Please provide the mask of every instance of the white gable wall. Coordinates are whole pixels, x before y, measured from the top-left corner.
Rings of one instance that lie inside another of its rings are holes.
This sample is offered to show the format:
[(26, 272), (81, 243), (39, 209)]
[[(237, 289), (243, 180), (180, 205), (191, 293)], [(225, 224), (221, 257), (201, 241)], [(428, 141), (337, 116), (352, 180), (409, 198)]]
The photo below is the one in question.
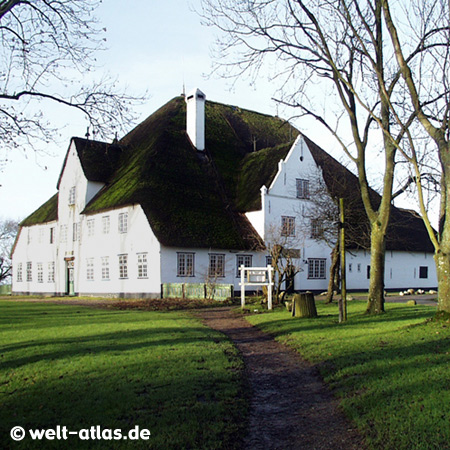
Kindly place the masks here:
[[(326, 289), (331, 250), (324, 242), (318, 242), (311, 238), (311, 225), (308, 211), (312, 205), (310, 200), (297, 198), (297, 179), (309, 181), (310, 187), (316, 184), (321, 174), (303, 138), (299, 136), (284, 160), (279, 162), (278, 172), (273, 181), (266, 191), (262, 188), (262, 200), (265, 225), (265, 240), (268, 245), (275, 243), (281, 243), (285, 248), (299, 250), (300, 258), (294, 263), (301, 269), (295, 278), (295, 290), (321, 290)], [(326, 278), (313, 279), (308, 277), (308, 258), (326, 259)], [(281, 237), (282, 216), (295, 218), (295, 236), (288, 238)]]
[[(295, 289), (320, 291), (327, 288), (332, 249), (325, 243), (311, 238), (311, 207), (313, 207), (311, 200), (297, 198), (296, 179), (309, 180), (312, 197), (315, 185), (323, 181), (321, 171), (317, 166), (303, 138), (299, 136), (284, 160), (279, 162), (277, 174), (269, 187), (261, 189), (262, 207), (260, 211), (247, 213), (247, 217), (269, 246), (275, 241), (287, 248), (300, 250), (300, 257), (295, 263), (301, 269), (295, 278)], [(433, 255), (429, 253), (398, 251), (387, 251), (385, 266), (385, 289), (428, 289), (437, 287), (437, 281)], [(370, 264), (370, 253), (362, 251), (347, 251), (347, 288), (354, 290), (360, 289), (367, 290), (369, 286), (369, 280), (367, 276), (367, 268)], [(308, 259), (325, 259), (325, 278), (317, 279), (309, 277), (308, 268)], [(283, 238), (280, 234), (282, 216), (295, 217), (295, 237)]]

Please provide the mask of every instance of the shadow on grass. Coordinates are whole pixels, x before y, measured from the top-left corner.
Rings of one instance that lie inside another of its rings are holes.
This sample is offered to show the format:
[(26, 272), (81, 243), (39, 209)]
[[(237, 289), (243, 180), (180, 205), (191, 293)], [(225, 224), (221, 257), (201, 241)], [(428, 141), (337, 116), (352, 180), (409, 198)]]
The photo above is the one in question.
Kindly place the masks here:
[[(238, 448), (245, 424), (246, 409), (241, 378), (242, 362), (228, 340), (221, 334), (200, 326), (198, 322), (179, 313), (150, 313), (95, 311), (80, 307), (52, 305), (21, 306), (8, 310), (2, 309), (4, 326), (1, 332), (4, 344), (0, 352), (0, 448), (28, 449), (57, 448), (153, 448), (157, 449), (178, 448)], [(54, 428), (58, 425), (65, 426), (74, 431), (99, 425), (103, 428), (120, 428), (125, 432), (137, 425), (151, 431), (150, 441), (83, 441), (74, 436), (67, 441), (32, 441), (29, 437), (20, 443), (13, 442), (9, 435), (11, 428), (18, 425), (27, 428)]]

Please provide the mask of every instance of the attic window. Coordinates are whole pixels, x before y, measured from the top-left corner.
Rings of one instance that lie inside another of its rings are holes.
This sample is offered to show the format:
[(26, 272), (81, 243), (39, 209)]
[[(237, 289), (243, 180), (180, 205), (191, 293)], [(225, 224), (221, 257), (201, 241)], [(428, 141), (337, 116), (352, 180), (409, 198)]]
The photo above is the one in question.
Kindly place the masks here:
[(300, 199), (308, 199), (310, 198), (309, 185), (309, 180), (301, 179), (296, 179), (296, 197)]
[(205, 97), (205, 96), (201, 94), (197, 94), (197, 98), (200, 99), (204, 99)]
[(188, 100), (192, 99), (194, 96), (195, 95), (191, 95), (187, 97)]
[(75, 205), (76, 187), (74, 186), (70, 188), (69, 194), (69, 198), (68, 203), (70, 205)]

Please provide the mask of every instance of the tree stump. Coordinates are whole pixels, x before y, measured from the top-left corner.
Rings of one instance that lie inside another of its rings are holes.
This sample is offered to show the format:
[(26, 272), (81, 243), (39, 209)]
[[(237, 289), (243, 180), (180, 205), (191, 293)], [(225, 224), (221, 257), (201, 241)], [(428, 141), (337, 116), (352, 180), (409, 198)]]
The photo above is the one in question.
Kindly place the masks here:
[(305, 317), (310, 318), (318, 316), (316, 308), (315, 303), (314, 295), (309, 291), (304, 293), (296, 294), (294, 296), (292, 308), (292, 317)]

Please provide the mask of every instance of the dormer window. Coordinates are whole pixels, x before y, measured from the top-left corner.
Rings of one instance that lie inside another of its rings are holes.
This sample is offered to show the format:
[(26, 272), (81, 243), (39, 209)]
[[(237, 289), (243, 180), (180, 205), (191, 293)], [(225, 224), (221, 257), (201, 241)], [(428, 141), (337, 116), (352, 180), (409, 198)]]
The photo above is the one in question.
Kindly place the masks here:
[(69, 195), (69, 200), (68, 204), (70, 205), (74, 205), (75, 203), (76, 187), (74, 186), (70, 188)]

